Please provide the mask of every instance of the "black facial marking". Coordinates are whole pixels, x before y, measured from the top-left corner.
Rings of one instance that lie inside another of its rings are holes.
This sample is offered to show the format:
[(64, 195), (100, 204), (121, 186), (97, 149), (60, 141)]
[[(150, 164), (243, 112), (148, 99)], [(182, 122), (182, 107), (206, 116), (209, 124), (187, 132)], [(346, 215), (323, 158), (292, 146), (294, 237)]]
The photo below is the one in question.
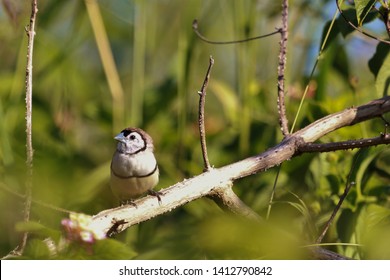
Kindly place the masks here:
[(130, 130), (125, 129), (120, 132), (124, 134), (123, 135), (126, 137), (132, 132)]

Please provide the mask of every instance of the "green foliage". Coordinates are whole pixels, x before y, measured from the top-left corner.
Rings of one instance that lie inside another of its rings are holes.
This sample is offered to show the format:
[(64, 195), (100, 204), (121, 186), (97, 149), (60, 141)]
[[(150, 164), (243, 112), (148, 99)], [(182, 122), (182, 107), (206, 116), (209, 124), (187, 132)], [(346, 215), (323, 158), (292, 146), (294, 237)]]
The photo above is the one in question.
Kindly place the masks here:
[(387, 55), (378, 73), (376, 81), (376, 91), (384, 96), (388, 96), (388, 95), (390, 88), (390, 55)]
[(304, 258), (304, 254), (301, 246), (302, 244), (296, 229), (293, 224), (288, 222), (287, 219), (282, 219), (286, 226), (290, 226), (288, 233), (269, 225), (254, 224), (253, 222), (225, 216), (211, 217), (201, 225), (197, 233), (197, 238), (199, 246), (205, 251), (206, 255), (210, 256), (215, 259), (293, 259)]
[[(116, 104), (105, 72), (91, 23), (97, 19), (89, 16), (84, 1), (40, 1), (34, 51), (33, 109), (34, 182), (31, 222), (23, 223), (23, 199), (25, 179), (25, 138), (24, 85), (26, 46), (24, 26), (28, 23), (30, 5), (22, 1), (14, 1), (15, 12), (0, 10), (0, 69), (0, 227), (0, 255), (6, 255), (17, 246), (24, 231), (31, 232), (24, 259), (255, 259), (277, 258), (286, 259), (307, 258), (301, 247), (315, 242), (350, 178), (355, 183), (323, 242), (336, 244), (329, 248), (349, 257), (366, 259), (389, 258), (389, 194), (390, 190), (389, 149), (383, 146), (362, 150), (303, 155), (283, 164), (276, 186), (276, 192), (269, 222), (259, 225), (225, 214), (208, 198), (192, 202), (172, 212), (135, 226), (113, 238), (88, 244), (67, 241), (60, 222), (69, 215), (65, 210), (93, 214), (116, 205), (108, 186), (110, 160), (115, 147), (113, 136), (118, 132), (116, 127), (140, 126), (153, 136), (161, 174), (159, 189), (202, 172), (203, 165), (197, 128), (198, 94), (211, 54), (215, 61), (206, 99), (206, 127), (208, 148), (211, 164), (218, 167), (264, 151), (281, 141), (276, 102), (277, 61), (279, 53), (278, 36), (236, 45), (209, 45), (199, 40), (192, 31), (191, 22), (196, 17), (199, 21), (199, 30), (209, 38), (226, 41), (268, 33), (280, 25), (280, 7), (272, 1), (155, 1), (98, 1), (124, 94), (124, 101)], [(389, 46), (370, 39), (364, 39), (339, 16), (332, 23), (328, 13), (337, 11), (333, 1), (295, 1), (290, 4), (290, 25), (287, 56), (286, 89), (287, 112), (290, 122), (295, 116), (304, 88), (310, 85), (295, 131), (328, 114), (387, 95), (389, 91)], [(265, 172), (236, 181), (233, 189), (247, 205), (265, 218), (277, 168)], [(378, 136), (385, 129), (381, 119), (338, 130), (320, 140), (327, 142)], [(375, 1), (355, 1), (356, 5), (344, 10), (344, 15), (358, 26), (365, 27), (367, 23), (381, 21), (371, 8)], [(325, 46), (312, 77), (307, 70), (312, 68), (321, 46)], [(385, 30), (375, 29), (380, 38), (387, 36)], [(122, 109), (124, 113), (117, 119), (114, 114)]]
[(359, 26), (361, 26), (369, 13), (374, 6), (377, 1), (375, 0), (357, 0), (355, 1), (356, 11), (357, 21)]

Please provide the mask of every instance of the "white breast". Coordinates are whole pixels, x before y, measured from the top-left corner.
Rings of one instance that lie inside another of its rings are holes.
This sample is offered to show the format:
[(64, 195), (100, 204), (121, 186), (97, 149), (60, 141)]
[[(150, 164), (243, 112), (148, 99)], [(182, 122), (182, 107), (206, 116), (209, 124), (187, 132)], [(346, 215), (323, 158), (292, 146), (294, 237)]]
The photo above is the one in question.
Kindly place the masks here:
[(137, 154), (132, 155), (122, 154), (116, 152), (113, 157), (112, 164), (112, 168), (115, 173), (119, 175), (124, 177), (135, 176), (144, 176), (148, 174), (154, 170), (157, 163), (153, 153), (145, 151)]
[(111, 173), (110, 186), (115, 196), (121, 201), (135, 198), (140, 196), (157, 185), (159, 176), (159, 171), (157, 167), (157, 163), (153, 153), (148, 151), (144, 151), (137, 154), (131, 155), (123, 154), (116, 152), (113, 157), (111, 168)]

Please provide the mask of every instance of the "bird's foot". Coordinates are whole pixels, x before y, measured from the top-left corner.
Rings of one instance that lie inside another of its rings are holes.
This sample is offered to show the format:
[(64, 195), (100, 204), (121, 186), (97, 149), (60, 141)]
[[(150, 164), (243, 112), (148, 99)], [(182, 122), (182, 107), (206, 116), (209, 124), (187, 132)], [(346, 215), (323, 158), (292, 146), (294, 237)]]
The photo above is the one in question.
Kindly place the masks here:
[(162, 204), (161, 197), (163, 194), (163, 193), (158, 191), (152, 190), (147, 191), (149, 192), (149, 194), (157, 197), (159, 205), (161, 205)]

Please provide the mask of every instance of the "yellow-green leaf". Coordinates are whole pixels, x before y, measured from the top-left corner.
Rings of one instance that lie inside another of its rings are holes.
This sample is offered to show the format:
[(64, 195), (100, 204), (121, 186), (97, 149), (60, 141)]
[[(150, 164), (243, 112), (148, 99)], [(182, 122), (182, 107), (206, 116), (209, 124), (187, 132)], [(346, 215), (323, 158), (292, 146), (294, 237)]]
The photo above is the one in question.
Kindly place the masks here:
[(376, 2), (375, 0), (355, 0), (356, 14), (359, 27), (360, 26), (363, 24), (364, 20)]

